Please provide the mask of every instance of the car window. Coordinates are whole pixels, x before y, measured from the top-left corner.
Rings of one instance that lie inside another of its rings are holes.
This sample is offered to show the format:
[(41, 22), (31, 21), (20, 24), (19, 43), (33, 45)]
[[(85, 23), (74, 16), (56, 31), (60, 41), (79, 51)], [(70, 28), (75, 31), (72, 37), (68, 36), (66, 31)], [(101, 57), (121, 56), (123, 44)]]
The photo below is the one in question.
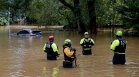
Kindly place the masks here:
[(20, 31), (19, 34), (29, 34), (29, 32), (24, 30), (22, 31)]
[(36, 34), (40, 32), (41, 31), (32, 31), (33, 34)]

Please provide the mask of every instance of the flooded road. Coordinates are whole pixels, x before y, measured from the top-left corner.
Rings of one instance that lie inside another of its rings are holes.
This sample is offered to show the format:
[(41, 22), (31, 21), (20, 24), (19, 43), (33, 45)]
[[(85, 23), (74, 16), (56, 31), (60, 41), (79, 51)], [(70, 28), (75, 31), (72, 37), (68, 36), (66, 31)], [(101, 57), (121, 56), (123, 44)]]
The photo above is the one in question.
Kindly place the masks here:
[[(127, 46), (126, 57), (127, 60), (126, 65), (113, 65), (111, 62), (113, 53), (112, 53), (110, 49), (110, 45), (112, 40), (110, 32), (100, 32), (99, 31), (97, 35), (91, 35), (95, 42), (95, 46), (93, 48), (93, 55), (89, 56), (83, 56), (81, 52), (82, 50), (80, 45), (79, 44), (81, 38), (83, 38), (83, 35), (80, 35), (76, 32), (68, 32), (60, 31), (62, 32), (57, 31), (53, 32), (49, 32), (45, 33), (42, 37), (26, 37), (8, 36), (7, 33), (7, 29), (5, 28), (0, 28), (0, 77), (139, 77), (139, 37), (124, 37), (128, 42)], [(73, 45), (71, 45), (77, 49), (77, 67), (69, 69), (65, 68), (62, 67), (63, 55), (62, 47), (63, 41), (68, 38), (71, 39)], [(55, 37), (55, 41), (57, 44), (59, 48), (60, 56), (58, 60), (56, 61), (50, 61), (46, 60), (46, 56), (42, 49), (44, 44), (46, 41), (49, 35), (51, 35), (52, 33)]]

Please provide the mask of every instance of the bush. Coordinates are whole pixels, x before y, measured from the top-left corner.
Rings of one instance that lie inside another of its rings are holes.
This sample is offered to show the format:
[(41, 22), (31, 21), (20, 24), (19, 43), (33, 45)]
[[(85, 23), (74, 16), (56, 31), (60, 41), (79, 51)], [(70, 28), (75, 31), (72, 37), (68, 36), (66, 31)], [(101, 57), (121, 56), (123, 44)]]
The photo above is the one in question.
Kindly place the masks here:
[(8, 22), (6, 18), (4, 17), (0, 17), (0, 25), (2, 25), (2, 26), (7, 24)]

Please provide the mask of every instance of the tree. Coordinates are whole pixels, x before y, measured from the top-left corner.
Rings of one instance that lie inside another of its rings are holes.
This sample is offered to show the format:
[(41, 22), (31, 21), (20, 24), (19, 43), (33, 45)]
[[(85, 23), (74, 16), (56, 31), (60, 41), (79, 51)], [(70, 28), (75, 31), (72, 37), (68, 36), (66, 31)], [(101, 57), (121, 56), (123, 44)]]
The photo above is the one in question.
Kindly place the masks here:
[(73, 13), (69, 8), (62, 5), (62, 6), (59, 7), (58, 11), (64, 19), (63, 18), (63, 23), (61, 24), (64, 24), (64, 29), (72, 28), (76, 28), (75, 21), (75, 15), (74, 17)]
[(85, 32), (86, 30), (85, 26), (82, 20), (80, 8), (79, 4), (80, 4), (79, 0), (73, 0), (73, 6), (64, 0), (59, 0), (62, 4), (70, 9), (72, 10), (70, 11), (72, 11), (74, 15), (76, 20), (76, 24), (78, 28), (78, 31), (81, 33)]
[(89, 17), (90, 23), (89, 21), (90, 32), (92, 33), (96, 33), (97, 31), (97, 30), (96, 26), (97, 28), (96, 23), (96, 17), (95, 4), (95, 0), (88, 0), (88, 5)]
[(139, 32), (139, 21), (138, 23), (139, 19), (139, 0), (125, 0), (122, 2), (123, 4), (118, 6), (117, 9), (117, 10), (121, 15), (122, 13), (122, 18), (123, 24), (124, 24), (126, 28), (133, 28), (134, 31)]
[(62, 21), (62, 16), (60, 15), (58, 10), (61, 5), (60, 5), (58, 0), (32, 0), (32, 1), (29, 7), (30, 10), (27, 12), (27, 17), (28, 15), (31, 19), (32, 18), (36, 20), (38, 24), (43, 25), (47, 25), (45, 26), (50, 25), (60, 25), (63, 20)]
[(5, 0), (0, 0), (0, 11), (2, 11), (6, 10), (7, 6), (7, 4)]
[(11, 0), (11, 2), (9, 2), (10, 7), (9, 5), (12, 17), (20, 18), (24, 16), (25, 16), (26, 13), (29, 9), (30, 2), (33, 0)]
[(6, 17), (8, 14), (8, 12), (10, 12), (10, 16), (11, 20), (17, 20), (19, 18), (25, 17), (26, 16), (26, 12), (30, 9), (28, 8), (30, 4), (30, 2), (33, 0), (0, 0), (0, 11), (4, 14), (5, 14)]

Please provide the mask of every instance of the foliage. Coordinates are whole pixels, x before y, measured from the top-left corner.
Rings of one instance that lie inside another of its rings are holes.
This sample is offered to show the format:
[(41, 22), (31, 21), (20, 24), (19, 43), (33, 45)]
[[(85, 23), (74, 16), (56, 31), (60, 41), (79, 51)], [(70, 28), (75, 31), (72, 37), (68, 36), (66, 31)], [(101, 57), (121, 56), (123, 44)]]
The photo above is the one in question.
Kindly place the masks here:
[(139, 0), (124, 0), (122, 5), (118, 6), (117, 9), (120, 14), (122, 14), (122, 18), (123, 24), (124, 24), (126, 28), (133, 28), (135, 31), (139, 32), (139, 21), (138, 23), (139, 19)]
[(70, 9), (64, 6), (60, 6), (62, 7), (59, 7), (58, 11), (61, 15), (63, 17), (63, 21), (60, 22), (63, 24), (64, 24), (64, 28), (70, 28), (75, 27), (73, 25), (75, 24), (75, 20), (74, 15)]
[(6, 0), (0, 0), (0, 11), (5, 11), (6, 8), (7, 10), (8, 4)]
[(42, 24), (43, 25), (52, 25), (61, 24), (59, 23), (63, 20), (62, 19), (59, 13), (58, 12), (59, 7), (60, 5), (58, 1), (56, 0), (33, 0), (30, 5), (29, 7), (30, 9), (27, 13), (28, 16), (37, 20), (37, 22)]
[(81, 12), (80, 4), (80, 0), (71, 0), (71, 3), (67, 2), (70, 0), (59, 0), (59, 3), (60, 1), (63, 5), (64, 6), (71, 10), (72, 14), (73, 13), (75, 21), (75, 27), (79, 29), (77, 30), (81, 33), (86, 31), (86, 29), (82, 19)]
[(82, 19), (84, 23), (88, 28), (89, 26), (88, 27), (89, 24), (89, 15), (88, 17), (89, 14), (87, 4), (87, 0), (80, 0), (80, 4), (81, 10)]
[[(76, 20), (74, 12), (75, 10), (75, 6), (74, 2), (77, 0), (0, 0), (0, 17), (7, 17), (8, 10), (9, 11), (11, 12), (11, 19), (14, 20), (19, 18), (26, 17), (35, 22), (41, 25), (65, 25), (70, 27), (68, 28), (75, 27)], [(139, 32), (139, 0), (95, 0), (95, 9), (96, 15), (97, 25), (101, 26), (109, 24), (121, 25), (125, 25), (121, 27), (129, 28), (133, 28), (135, 31)], [(89, 28), (90, 20), (89, 22), (90, 16), (89, 18), (88, 4), (87, 2), (92, 0), (79, 0), (80, 5), (79, 5), (81, 12), (81, 18), (83, 21), (85, 25), (85, 28)], [(66, 1), (68, 4), (69, 8), (68, 8), (63, 5), (62, 5), (60, 1)], [(0, 22), (3, 22), (2, 19)], [(94, 6), (93, 4), (92, 6)]]
[(8, 21), (7, 20), (5, 17), (0, 17), (0, 25), (6, 25)]

